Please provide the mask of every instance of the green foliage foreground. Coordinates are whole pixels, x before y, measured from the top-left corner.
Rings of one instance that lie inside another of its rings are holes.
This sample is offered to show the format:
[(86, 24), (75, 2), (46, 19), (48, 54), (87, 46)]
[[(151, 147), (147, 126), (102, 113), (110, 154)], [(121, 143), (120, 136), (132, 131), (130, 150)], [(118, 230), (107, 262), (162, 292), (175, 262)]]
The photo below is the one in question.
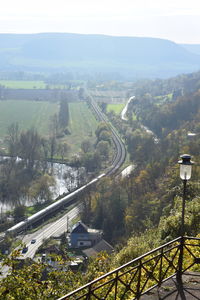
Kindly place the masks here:
[(7, 299), (20, 300), (35, 300), (57, 299), (75, 289), (107, 272), (108, 271), (109, 259), (107, 255), (102, 253), (95, 259), (91, 259), (86, 273), (81, 273), (81, 271), (73, 272), (69, 269), (68, 264), (70, 261), (67, 262), (59, 257), (54, 257), (57, 267), (54, 269), (46, 264), (38, 263), (29, 260), (23, 261), (19, 259), (20, 255), (20, 251), (14, 251), (11, 257), (4, 259), (2, 269), (8, 266), (9, 268), (9, 274), (0, 281), (0, 299), (3, 300)]
[[(35, 299), (56, 299), (97, 278), (109, 271), (111, 263), (110, 258), (103, 252), (95, 259), (90, 260), (86, 272), (82, 273), (81, 271), (73, 272), (68, 268), (68, 264), (63, 260), (58, 257), (54, 258), (57, 263), (57, 268), (53, 269), (47, 265), (26, 260), (23, 267), (20, 266), (21, 262), (15, 259), (19, 256), (19, 251), (14, 251), (11, 257), (4, 260), (3, 265), (9, 266), (9, 275), (1, 280), (0, 293), (0, 299), (30, 300)], [(126, 299), (132, 299), (136, 294), (138, 290), (138, 280), (140, 280), (140, 292), (145, 285), (145, 290), (162, 280), (176, 273), (177, 271), (179, 252), (179, 243), (175, 241), (171, 245), (165, 246), (164, 251), (160, 250), (153, 251), (140, 259), (140, 261), (134, 261), (129, 264), (123, 266), (118, 272), (118, 277), (121, 280), (118, 282), (117, 295), (121, 300), (122, 295), (126, 294)], [(186, 269), (191, 266), (190, 271), (200, 271), (199, 265), (194, 264), (194, 258), (200, 256), (200, 240), (187, 240), (185, 243), (183, 268)], [(108, 299), (114, 299), (115, 285), (112, 285), (116, 278), (116, 272), (111, 274), (99, 280), (92, 286), (94, 287), (104, 284), (103, 288), (98, 288), (95, 294), (104, 299), (105, 295), (108, 295)], [(83, 292), (87, 292), (89, 289), (85, 289), (77, 293), (73, 296), (81, 296)], [(129, 284), (131, 290), (127, 292), (126, 284)]]

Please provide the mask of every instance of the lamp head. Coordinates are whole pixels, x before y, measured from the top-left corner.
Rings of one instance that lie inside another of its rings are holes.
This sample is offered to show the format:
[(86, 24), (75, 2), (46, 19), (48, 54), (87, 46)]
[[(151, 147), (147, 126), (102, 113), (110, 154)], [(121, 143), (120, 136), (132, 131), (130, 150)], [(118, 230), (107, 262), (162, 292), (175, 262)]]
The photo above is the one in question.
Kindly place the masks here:
[(188, 154), (184, 154), (180, 156), (182, 160), (178, 161), (178, 162), (180, 165), (180, 178), (183, 180), (189, 180), (191, 177), (192, 166), (194, 163), (195, 162), (191, 161), (191, 156)]

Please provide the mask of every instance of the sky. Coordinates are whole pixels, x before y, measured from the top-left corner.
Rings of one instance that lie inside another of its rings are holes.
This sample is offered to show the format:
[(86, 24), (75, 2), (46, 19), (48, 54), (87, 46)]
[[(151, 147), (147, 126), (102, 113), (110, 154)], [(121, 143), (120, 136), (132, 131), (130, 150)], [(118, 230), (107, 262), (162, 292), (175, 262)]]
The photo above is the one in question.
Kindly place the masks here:
[(154, 37), (168, 39), (178, 43), (200, 44), (200, 0), (118, 0), (23, 0), (1, 0), (0, 17), (0, 33), (28, 33), (51, 32), (84, 33), (82, 34), (102, 34), (118, 36), (131, 36)]

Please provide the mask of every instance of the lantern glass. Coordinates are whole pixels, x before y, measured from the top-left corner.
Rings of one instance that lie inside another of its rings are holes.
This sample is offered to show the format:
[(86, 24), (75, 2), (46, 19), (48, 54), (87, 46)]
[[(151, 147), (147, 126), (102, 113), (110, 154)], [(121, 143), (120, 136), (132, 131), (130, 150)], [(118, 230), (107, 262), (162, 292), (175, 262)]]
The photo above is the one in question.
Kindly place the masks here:
[(183, 180), (189, 180), (191, 177), (192, 165), (190, 164), (180, 164), (180, 178)]

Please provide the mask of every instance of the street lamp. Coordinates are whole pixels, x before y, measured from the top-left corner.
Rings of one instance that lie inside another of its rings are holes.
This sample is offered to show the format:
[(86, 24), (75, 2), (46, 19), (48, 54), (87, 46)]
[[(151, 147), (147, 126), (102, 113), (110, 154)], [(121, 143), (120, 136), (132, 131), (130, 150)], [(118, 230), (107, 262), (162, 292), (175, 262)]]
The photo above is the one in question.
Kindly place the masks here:
[(184, 154), (180, 156), (181, 158), (182, 159), (177, 162), (180, 164), (180, 178), (182, 179), (183, 183), (183, 193), (182, 210), (181, 228), (181, 236), (183, 236), (185, 232), (184, 218), (185, 216), (185, 209), (186, 191), (186, 187), (187, 181), (191, 178), (192, 166), (195, 163), (191, 161), (191, 156), (187, 154)]
[(180, 178), (182, 179), (183, 183), (183, 189), (182, 206), (181, 230), (180, 228), (181, 237), (180, 252), (179, 257), (178, 268), (177, 279), (180, 280), (181, 280), (182, 275), (183, 255), (184, 238), (185, 228), (185, 221), (184, 223), (185, 215), (185, 211), (186, 191), (186, 186), (187, 182), (191, 177), (192, 169), (192, 165), (195, 163), (191, 161), (191, 156), (187, 154), (184, 154), (180, 156), (181, 158), (181, 160), (177, 162), (180, 164)]

